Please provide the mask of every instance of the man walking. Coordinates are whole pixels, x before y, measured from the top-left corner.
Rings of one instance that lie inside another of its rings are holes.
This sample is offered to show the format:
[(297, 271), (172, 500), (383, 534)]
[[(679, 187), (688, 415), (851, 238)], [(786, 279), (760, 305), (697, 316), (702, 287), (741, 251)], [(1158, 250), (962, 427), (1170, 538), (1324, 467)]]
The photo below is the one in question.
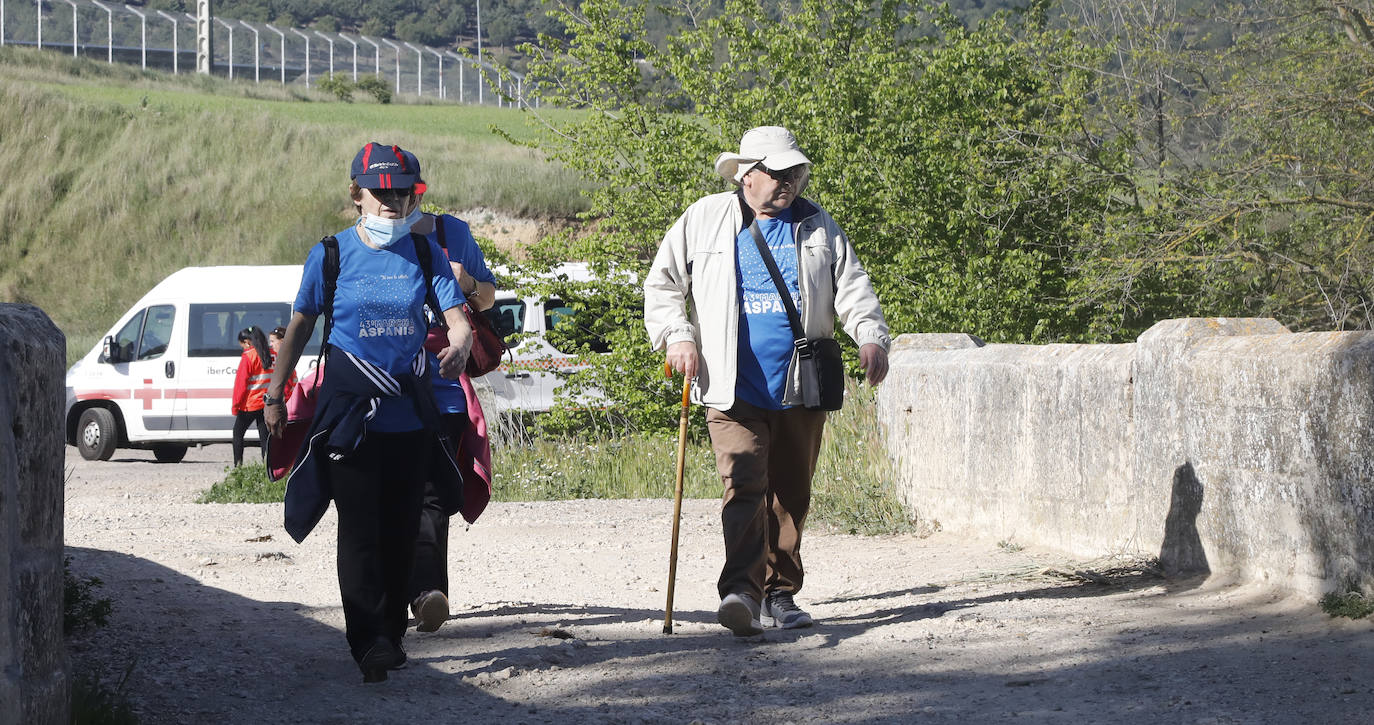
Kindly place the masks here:
[(702, 198), (690, 206), (665, 235), (644, 285), (646, 327), (654, 349), (665, 349), (670, 367), (695, 380), (694, 399), (707, 407), (707, 423), (724, 488), (722, 514), (726, 560), (718, 582), (718, 621), (739, 637), (761, 633), (763, 626), (791, 628), (809, 627), (814, 620), (793, 601), (803, 584), (801, 540), (826, 412), (803, 407), (792, 328), (779, 290), (754, 238), (761, 236), (799, 315), (807, 339), (833, 337), (836, 317), (860, 347), (860, 363), (870, 384), (877, 385), (887, 375), (889, 332), (873, 287), (845, 234), (825, 210), (800, 195), (809, 180), (810, 162), (787, 129), (768, 125), (745, 132), (738, 153), (721, 153), (714, 170), (740, 188)]

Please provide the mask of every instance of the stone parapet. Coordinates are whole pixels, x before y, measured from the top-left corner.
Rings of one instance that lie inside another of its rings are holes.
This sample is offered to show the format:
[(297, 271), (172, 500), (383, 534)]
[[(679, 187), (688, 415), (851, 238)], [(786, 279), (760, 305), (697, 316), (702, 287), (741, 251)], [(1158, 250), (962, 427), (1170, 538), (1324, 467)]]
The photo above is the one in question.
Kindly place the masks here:
[(41, 310), (30, 305), (0, 304), (0, 401), (0, 725), (68, 723), (68, 670), (62, 628), (63, 607), (63, 414), (66, 339)]
[(896, 461), (902, 498), (922, 517), (937, 520), (946, 528), (1052, 546), (1086, 556), (1128, 552), (1158, 555), (1165, 570), (1175, 574), (1215, 572), (1311, 594), (1352, 585), (1374, 588), (1374, 333), (1292, 333), (1268, 319), (1188, 319), (1159, 322), (1131, 345), (945, 345), (924, 335), (899, 337), (893, 349), (891, 374), (878, 395), (888, 448)]

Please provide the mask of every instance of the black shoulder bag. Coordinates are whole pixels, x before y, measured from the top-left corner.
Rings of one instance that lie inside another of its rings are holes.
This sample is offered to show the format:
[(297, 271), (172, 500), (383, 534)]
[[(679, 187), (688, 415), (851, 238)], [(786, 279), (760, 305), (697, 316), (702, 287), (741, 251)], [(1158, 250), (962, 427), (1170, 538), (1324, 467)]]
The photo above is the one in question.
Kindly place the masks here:
[(750, 230), (760, 255), (774, 282), (788, 316), (793, 336), (804, 407), (815, 410), (835, 411), (842, 408), (844, 397), (844, 369), (838, 342), (832, 338), (807, 339), (800, 317), (756, 221), (751, 221)]

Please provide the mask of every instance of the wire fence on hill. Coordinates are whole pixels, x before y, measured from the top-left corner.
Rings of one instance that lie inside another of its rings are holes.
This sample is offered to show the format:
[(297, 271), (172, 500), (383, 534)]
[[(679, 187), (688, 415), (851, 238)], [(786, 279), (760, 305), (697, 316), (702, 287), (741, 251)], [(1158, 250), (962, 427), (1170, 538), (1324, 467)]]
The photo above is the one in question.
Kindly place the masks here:
[[(279, 28), (270, 24), (215, 16), (212, 28), (212, 74), (245, 82), (314, 85), (327, 76), (338, 73), (356, 82), (361, 75), (373, 74), (389, 82), (395, 93), (457, 102), (507, 106), (523, 103), (522, 76), (510, 73), (507, 81), (495, 65), (450, 51), (387, 38), (296, 28)], [(0, 45), (26, 46), (178, 73), (196, 73), (197, 17), (189, 13), (174, 13), (97, 0), (0, 0)]]

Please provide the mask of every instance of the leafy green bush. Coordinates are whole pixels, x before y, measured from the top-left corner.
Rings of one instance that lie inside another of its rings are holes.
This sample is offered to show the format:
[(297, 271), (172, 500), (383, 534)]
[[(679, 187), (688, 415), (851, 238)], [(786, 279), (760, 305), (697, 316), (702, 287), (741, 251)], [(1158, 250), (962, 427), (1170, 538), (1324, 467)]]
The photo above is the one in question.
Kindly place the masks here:
[(63, 585), (63, 632), (67, 634), (88, 626), (105, 626), (113, 608), (112, 601), (107, 598), (96, 598), (94, 590), (104, 585), (98, 577), (77, 578), (70, 570), (71, 557), (64, 557)]
[(354, 84), (345, 77), (339, 74), (330, 74), (317, 81), (317, 87), (321, 90), (331, 93), (337, 97), (340, 101), (347, 102), (352, 102), (352, 95), (355, 88)]
[(380, 104), (390, 104), (392, 100), (392, 91), (386, 82), (378, 76), (374, 75), (367, 75), (356, 81), (356, 88), (361, 91), (371, 94)]
[(246, 463), (242, 466), (226, 468), (226, 478), (215, 484), (197, 499), (197, 503), (277, 503), (284, 500), (285, 488), (286, 483), (285, 479), (274, 482), (269, 480), (265, 465), (258, 463), (250, 464)]

